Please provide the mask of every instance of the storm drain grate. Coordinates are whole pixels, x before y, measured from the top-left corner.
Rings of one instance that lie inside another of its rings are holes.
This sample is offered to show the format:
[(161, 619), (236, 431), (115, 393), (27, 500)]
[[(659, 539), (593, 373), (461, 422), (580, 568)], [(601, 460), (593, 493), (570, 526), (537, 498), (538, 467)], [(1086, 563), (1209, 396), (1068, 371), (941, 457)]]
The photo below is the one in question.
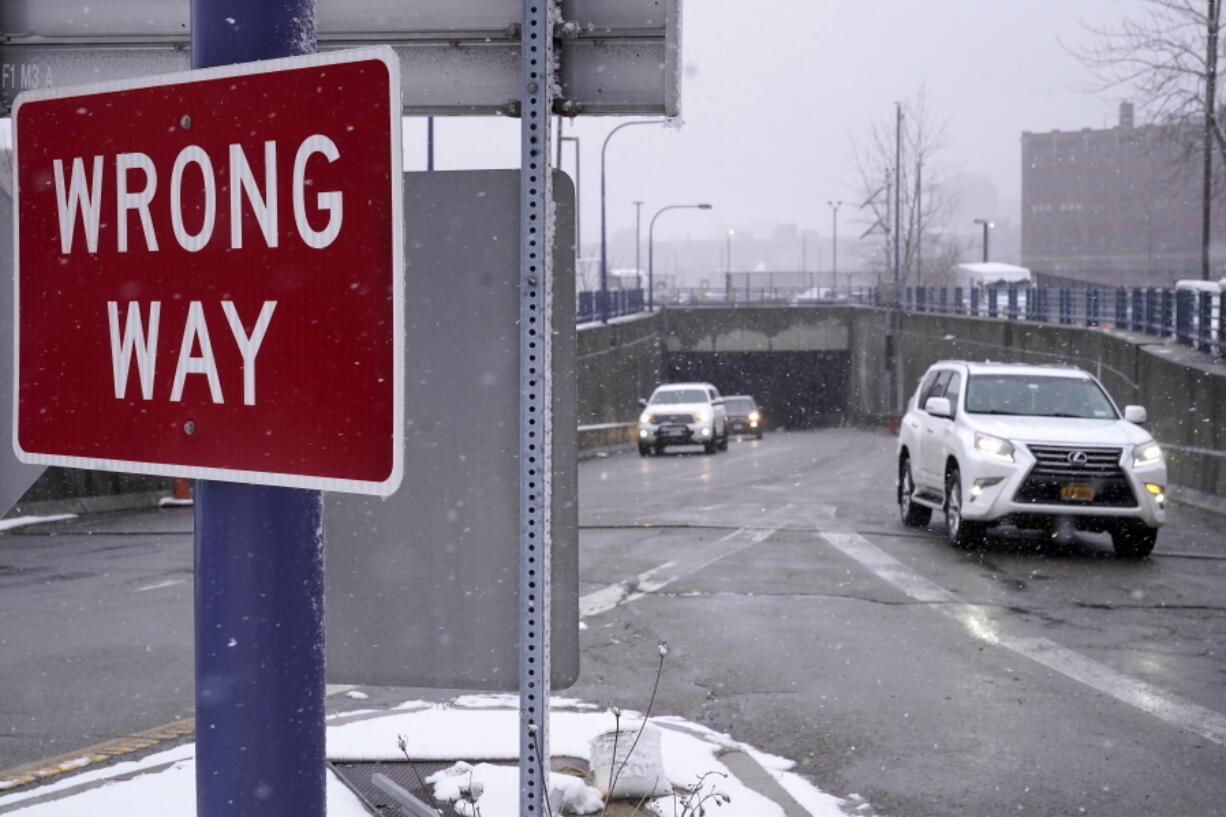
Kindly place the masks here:
[(448, 803), (435, 801), (431, 794), (432, 786), (423, 786), (419, 779), (423, 780), (433, 774), (451, 766), (452, 762), (423, 761), (411, 763), (404, 761), (391, 762), (335, 762), (330, 764), (340, 777), (358, 796), (373, 814), (401, 815), (400, 807), (390, 796), (375, 786), (372, 780), (373, 775), (381, 773), (425, 803), (437, 807), (441, 812)]
[[(377, 774), (382, 774), (425, 803), (434, 806), (443, 814), (453, 813), (445, 809), (449, 803), (435, 801), (431, 794), (433, 787), (427, 784), (424, 789), (421, 782), (433, 774), (454, 765), (454, 761), (416, 761), (412, 763), (405, 761), (337, 761), (329, 764), (342, 780), (363, 802), (372, 814), (399, 817), (403, 813), (389, 795), (374, 785), (371, 778)], [(590, 771), (587, 759), (566, 756), (555, 756), (551, 763), (551, 771), (583, 777)], [(487, 762), (499, 765), (515, 766), (515, 761), (473, 761), (474, 766), (479, 762)]]

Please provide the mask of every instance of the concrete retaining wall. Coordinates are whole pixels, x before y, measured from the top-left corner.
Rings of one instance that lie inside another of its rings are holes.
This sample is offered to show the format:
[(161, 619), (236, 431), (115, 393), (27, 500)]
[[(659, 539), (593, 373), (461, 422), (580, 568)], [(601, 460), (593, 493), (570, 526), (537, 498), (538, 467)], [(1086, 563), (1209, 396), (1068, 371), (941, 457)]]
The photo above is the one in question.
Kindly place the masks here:
[[(172, 479), (163, 477), (54, 467), (48, 467), (10, 511), (7, 516), (39, 515), (53, 513), (79, 513), (153, 506), (157, 504), (159, 499), (170, 495)], [(4, 509), (0, 509), (0, 515), (4, 515)]]
[[(634, 423), (640, 412), (637, 398), (649, 396), (651, 391), (663, 378), (663, 349), (661, 331), (661, 312), (634, 318), (617, 320), (608, 324), (590, 324), (581, 326), (577, 334), (578, 421), (579, 427)], [(587, 438), (607, 438), (607, 431)]]
[(739, 352), (848, 351), (850, 360), (845, 416), (848, 422), (858, 425), (884, 425), (894, 409), (889, 381), (883, 374), (889, 362), (887, 335), (888, 311), (849, 306), (817, 305), (810, 307), (710, 307), (664, 311), (662, 325), (666, 348), (669, 352)]
[(1167, 449), (1172, 483), (1208, 495), (1226, 498), (1226, 366), (1179, 346), (1149, 336), (1117, 331), (994, 319), (914, 313), (853, 306), (818, 306), (810, 308), (752, 307), (715, 307), (667, 310), (641, 319), (582, 328), (579, 333), (579, 425), (598, 426), (581, 434), (581, 448), (603, 447), (634, 440), (630, 425), (639, 412), (636, 400), (663, 379), (665, 350), (697, 352), (848, 350), (851, 360), (847, 396), (847, 419), (857, 425), (882, 425), (898, 415), (926, 368), (937, 360), (953, 358), (1076, 365), (1097, 375), (1120, 404), (1141, 404), (1149, 410), (1153, 434)]

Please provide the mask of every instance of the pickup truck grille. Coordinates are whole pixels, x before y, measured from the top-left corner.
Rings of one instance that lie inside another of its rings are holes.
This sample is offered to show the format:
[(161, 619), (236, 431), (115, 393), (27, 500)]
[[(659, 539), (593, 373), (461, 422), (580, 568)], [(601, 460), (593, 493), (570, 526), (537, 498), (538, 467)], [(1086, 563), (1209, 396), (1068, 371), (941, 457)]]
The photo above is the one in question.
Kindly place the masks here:
[[(1136, 499), (1120, 465), (1122, 448), (1090, 448), (1059, 446), (1027, 445), (1037, 461), (1016, 493), (1015, 500), (1024, 503), (1080, 506), (1136, 507)], [(1061, 488), (1074, 485), (1087, 486), (1094, 490), (1093, 499), (1087, 500), (1061, 498)]]
[(693, 422), (693, 415), (689, 413), (681, 413), (673, 414), (654, 414), (654, 422), (661, 425), (666, 424), (688, 424)]

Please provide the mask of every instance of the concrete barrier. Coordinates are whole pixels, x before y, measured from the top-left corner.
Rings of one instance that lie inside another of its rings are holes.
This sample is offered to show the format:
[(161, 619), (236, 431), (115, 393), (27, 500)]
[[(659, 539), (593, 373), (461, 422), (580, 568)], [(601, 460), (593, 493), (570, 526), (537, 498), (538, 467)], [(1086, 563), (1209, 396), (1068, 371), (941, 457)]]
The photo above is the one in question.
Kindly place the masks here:
[(854, 425), (883, 428), (897, 418), (924, 371), (939, 359), (963, 359), (1074, 365), (1096, 374), (1119, 403), (1144, 405), (1150, 413), (1149, 427), (1167, 452), (1172, 483), (1199, 497), (1220, 498), (1226, 511), (1226, 366), (1210, 357), (1156, 337), (1111, 329), (1096, 329), (1012, 320), (904, 312), (870, 307), (833, 305), (813, 307), (712, 307), (665, 310), (654, 315), (581, 327), (579, 334), (579, 414), (581, 451), (633, 443), (633, 422), (640, 410), (636, 401), (664, 378), (665, 350), (738, 352), (848, 349), (851, 360), (845, 417)]
[[(606, 324), (586, 324), (579, 327), (577, 340), (578, 422), (580, 428), (632, 423), (636, 421), (641, 409), (637, 402), (640, 397), (647, 397), (664, 376), (663, 342), (660, 329), (662, 314), (658, 312), (613, 320)], [(580, 445), (582, 450), (585, 437), (581, 434)]]

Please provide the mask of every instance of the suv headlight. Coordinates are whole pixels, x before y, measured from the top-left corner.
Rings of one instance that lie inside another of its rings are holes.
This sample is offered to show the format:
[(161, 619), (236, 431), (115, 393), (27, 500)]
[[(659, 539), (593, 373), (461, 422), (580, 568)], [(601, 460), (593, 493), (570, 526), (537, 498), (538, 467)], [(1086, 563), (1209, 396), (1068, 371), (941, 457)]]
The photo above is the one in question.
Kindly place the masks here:
[(710, 419), (710, 414), (706, 409), (701, 409), (694, 412), (693, 417), (695, 421), (700, 423), (705, 422)]
[(748, 414), (748, 419), (753, 422), (757, 422), (760, 418), (760, 414), (758, 410), (753, 410)]
[(976, 432), (974, 436), (974, 444), (976, 451), (1007, 462), (1014, 462), (1014, 446), (1007, 440), (997, 437)]
[(1134, 467), (1138, 467), (1150, 465), (1163, 461), (1163, 453), (1159, 445), (1155, 442), (1151, 440), (1136, 447), (1134, 451), (1134, 458), (1133, 463)]
[(654, 419), (654, 415), (649, 412), (645, 412), (641, 414), (639, 419), (640, 423), (651, 423)]

